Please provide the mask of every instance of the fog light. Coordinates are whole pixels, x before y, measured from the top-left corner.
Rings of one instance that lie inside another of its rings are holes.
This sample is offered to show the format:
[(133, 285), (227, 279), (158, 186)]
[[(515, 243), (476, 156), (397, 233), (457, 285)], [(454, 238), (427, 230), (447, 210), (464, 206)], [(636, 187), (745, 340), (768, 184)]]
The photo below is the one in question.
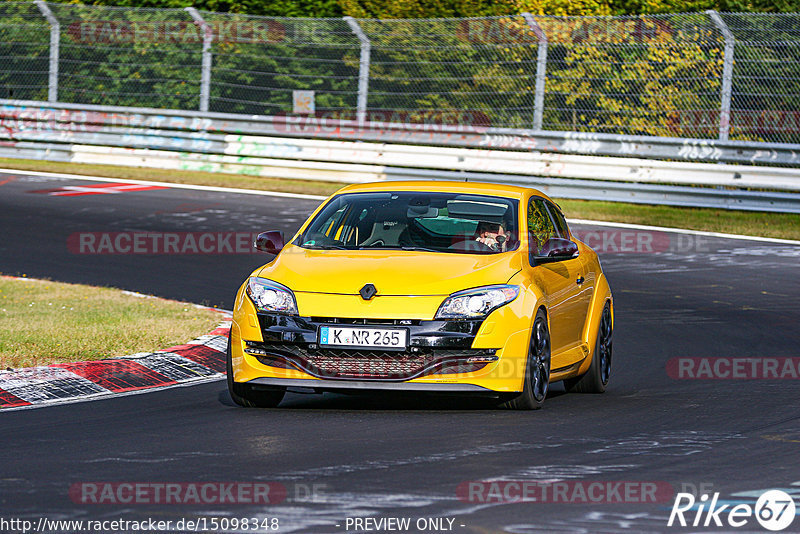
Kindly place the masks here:
[(497, 361), (499, 358), (496, 356), (475, 356), (467, 358), (466, 363), (489, 363)]
[(254, 355), (261, 356), (267, 355), (267, 351), (263, 349), (258, 347), (252, 342), (246, 341), (245, 344), (246, 344), (245, 351), (248, 354)]

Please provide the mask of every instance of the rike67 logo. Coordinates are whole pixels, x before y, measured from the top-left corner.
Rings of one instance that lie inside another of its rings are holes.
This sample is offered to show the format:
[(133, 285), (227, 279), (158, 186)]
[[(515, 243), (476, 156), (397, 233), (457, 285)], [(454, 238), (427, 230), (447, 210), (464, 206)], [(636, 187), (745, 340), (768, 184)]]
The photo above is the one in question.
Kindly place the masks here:
[(668, 521), (668, 526), (719, 527), (728, 527), (739, 528), (749, 525), (753, 518), (764, 528), (771, 531), (782, 531), (791, 525), (795, 518), (796, 512), (796, 505), (791, 495), (784, 491), (775, 489), (766, 491), (760, 495), (754, 505), (740, 502), (730, 503), (721, 503), (719, 499), (719, 493), (714, 493), (710, 499), (707, 493), (697, 498), (691, 493), (677, 493)]

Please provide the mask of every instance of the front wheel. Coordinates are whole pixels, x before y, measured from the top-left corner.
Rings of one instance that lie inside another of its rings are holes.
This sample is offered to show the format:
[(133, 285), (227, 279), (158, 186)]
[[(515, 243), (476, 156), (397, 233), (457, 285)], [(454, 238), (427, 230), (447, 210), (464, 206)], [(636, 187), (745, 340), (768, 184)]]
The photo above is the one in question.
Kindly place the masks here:
[(601, 318), (593, 358), (588, 371), (581, 376), (564, 380), (565, 387), (568, 392), (587, 393), (603, 393), (609, 381), (610, 377), (612, 350), (612, 339), (613, 329), (610, 309), (610, 305), (606, 302)]
[(528, 355), (523, 390), (519, 395), (502, 404), (503, 408), (523, 410), (534, 410), (542, 407), (549, 388), (550, 372), (550, 360), (551, 352), (549, 331), (546, 317), (543, 311), (539, 310), (534, 321)]
[(285, 389), (259, 390), (255, 390), (249, 385), (245, 383), (238, 383), (233, 380), (231, 338), (229, 334), (226, 363), (227, 379), (227, 383), (230, 395), (233, 401), (240, 406), (247, 407), (273, 408), (278, 406), (285, 394)]

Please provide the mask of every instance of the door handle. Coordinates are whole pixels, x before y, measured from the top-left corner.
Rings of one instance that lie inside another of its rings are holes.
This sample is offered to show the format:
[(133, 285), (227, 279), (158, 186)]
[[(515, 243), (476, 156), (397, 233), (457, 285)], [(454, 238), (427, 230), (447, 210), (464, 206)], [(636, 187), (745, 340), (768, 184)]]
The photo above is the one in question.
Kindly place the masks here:
[(581, 285), (585, 280), (583, 276), (579, 276), (576, 280), (576, 283), (579, 285)]

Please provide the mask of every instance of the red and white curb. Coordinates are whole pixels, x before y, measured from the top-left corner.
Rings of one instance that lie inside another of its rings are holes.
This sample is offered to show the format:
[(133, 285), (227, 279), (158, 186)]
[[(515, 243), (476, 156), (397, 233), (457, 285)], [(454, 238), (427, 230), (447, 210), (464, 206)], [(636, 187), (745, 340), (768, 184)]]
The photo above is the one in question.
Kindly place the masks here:
[(0, 411), (33, 407), (128, 393), (224, 378), (226, 373), (226, 351), (231, 322), (231, 312), (213, 309), (221, 315), (222, 322), (214, 330), (187, 343), (150, 353), (139, 353), (133, 355), (102, 360), (49, 365), (8, 371), (0, 371)]

